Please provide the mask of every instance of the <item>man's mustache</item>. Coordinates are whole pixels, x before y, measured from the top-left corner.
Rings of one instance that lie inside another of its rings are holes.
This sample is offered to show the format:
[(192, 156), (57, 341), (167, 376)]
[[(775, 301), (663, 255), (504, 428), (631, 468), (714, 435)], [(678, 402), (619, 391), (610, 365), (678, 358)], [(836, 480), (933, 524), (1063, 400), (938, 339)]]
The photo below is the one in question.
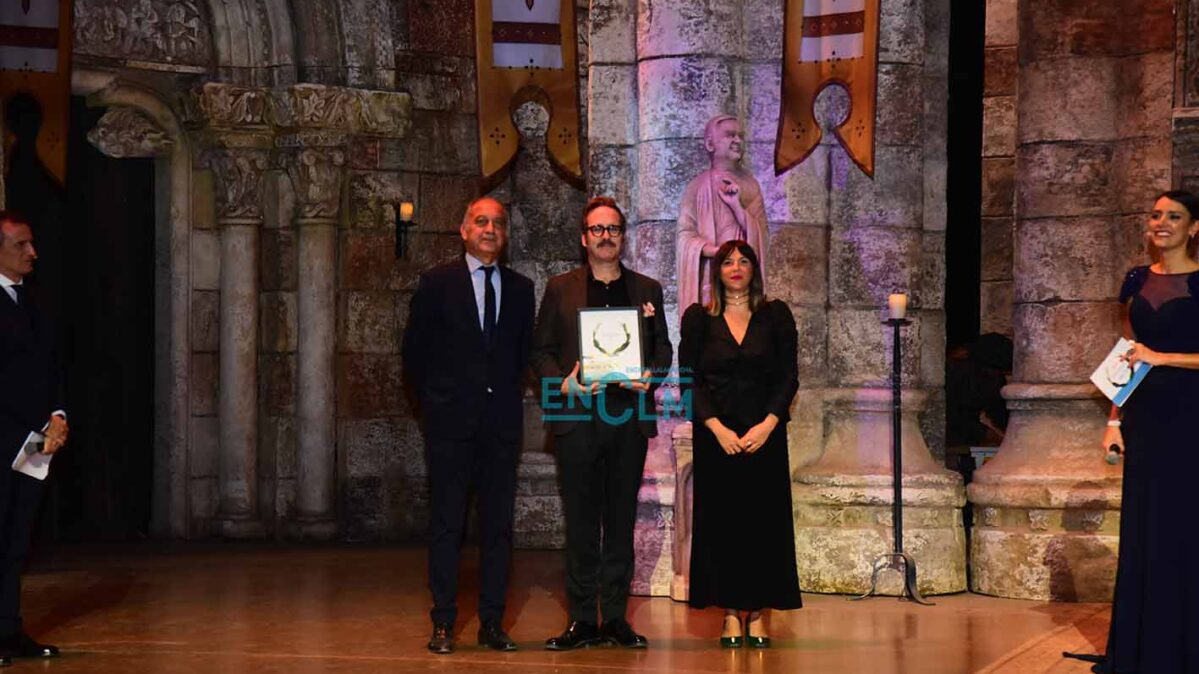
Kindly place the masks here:
[(615, 247), (615, 243), (605, 240), (606, 241), (601, 241), (598, 245), (598, 247)]

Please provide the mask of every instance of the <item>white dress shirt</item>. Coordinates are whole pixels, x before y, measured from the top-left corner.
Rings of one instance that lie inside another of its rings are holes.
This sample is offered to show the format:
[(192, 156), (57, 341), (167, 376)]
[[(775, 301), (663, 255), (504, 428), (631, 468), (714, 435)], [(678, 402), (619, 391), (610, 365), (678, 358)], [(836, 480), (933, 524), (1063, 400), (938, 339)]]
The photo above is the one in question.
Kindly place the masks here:
[[(484, 326), (485, 300), (485, 290), (484, 283), (487, 273), (481, 268), (485, 265), (469, 253), (465, 253), (465, 258), (470, 274), (477, 306), (479, 323), (481, 330)], [(498, 319), (500, 312), (501, 294), (501, 283), (498, 262), (491, 265), (495, 269), (491, 275), (491, 284), (495, 292), (496, 300), (496, 319), (498, 325)]]

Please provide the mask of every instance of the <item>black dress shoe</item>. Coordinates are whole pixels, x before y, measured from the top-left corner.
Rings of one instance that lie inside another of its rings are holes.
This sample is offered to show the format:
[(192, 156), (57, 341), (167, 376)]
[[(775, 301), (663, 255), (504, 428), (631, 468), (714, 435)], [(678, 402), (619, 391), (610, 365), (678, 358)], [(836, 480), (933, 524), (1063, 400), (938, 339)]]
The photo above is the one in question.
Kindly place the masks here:
[(562, 634), (546, 640), (545, 645), (546, 650), (571, 650), (597, 644), (605, 641), (594, 624), (572, 621)]
[(447, 624), (440, 624), (434, 626), (432, 635), (427, 645), (428, 650), (436, 654), (449, 654), (453, 652), (454, 648), (454, 642), (452, 632), (452, 626)]
[(515, 643), (502, 629), (498, 624), (484, 624), (480, 629), (478, 633), (478, 644), (498, 651), (514, 651), (518, 648)]
[(10, 637), (0, 640), (0, 653), (12, 658), (49, 658), (59, 656), (60, 652), (56, 646), (39, 643), (23, 632)]
[(645, 637), (634, 632), (629, 623), (624, 619), (605, 620), (600, 632), (602, 638), (621, 647), (638, 649), (647, 647), (648, 642)]
[(6, 656), (0, 656), (0, 668), (8, 667), (12, 665), (12, 661), (10, 657)]

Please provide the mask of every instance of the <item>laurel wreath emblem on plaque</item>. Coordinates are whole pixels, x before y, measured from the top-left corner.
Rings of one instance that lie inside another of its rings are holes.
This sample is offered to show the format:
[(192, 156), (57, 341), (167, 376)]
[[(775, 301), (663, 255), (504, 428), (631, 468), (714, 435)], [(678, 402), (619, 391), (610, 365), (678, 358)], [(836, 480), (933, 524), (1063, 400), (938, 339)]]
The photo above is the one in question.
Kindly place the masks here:
[(603, 354), (609, 356), (613, 356), (622, 352), (630, 346), (631, 340), (631, 334), (627, 326), (623, 322), (621, 325), (624, 335), (624, 341), (610, 350), (600, 343), (599, 334), (602, 325), (597, 325), (593, 330), (593, 346)]

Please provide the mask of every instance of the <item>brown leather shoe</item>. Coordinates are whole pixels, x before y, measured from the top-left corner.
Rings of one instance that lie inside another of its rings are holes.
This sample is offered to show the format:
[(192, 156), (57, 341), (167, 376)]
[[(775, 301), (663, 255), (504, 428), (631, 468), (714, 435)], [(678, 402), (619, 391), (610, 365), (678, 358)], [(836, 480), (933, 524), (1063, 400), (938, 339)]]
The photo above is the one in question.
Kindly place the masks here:
[(453, 652), (454, 648), (454, 641), (452, 631), (452, 626), (447, 624), (439, 624), (434, 626), (432, 635), (427, 645), (428, 650), (436, 654), (449, 654)]

